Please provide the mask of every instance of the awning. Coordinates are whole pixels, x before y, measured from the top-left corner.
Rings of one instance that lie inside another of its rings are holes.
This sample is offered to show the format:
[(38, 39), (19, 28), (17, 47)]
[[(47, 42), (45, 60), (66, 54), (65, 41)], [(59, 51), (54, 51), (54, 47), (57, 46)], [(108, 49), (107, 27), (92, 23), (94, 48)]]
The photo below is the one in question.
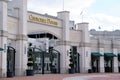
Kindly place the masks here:
[(116, 57), (116, 55), (112, 53), (104, 53), (104, 56), (107, 57)]
[(93, 57), (99, 57), (103, 55), (98, 52), (92, 52), (91, 55)]

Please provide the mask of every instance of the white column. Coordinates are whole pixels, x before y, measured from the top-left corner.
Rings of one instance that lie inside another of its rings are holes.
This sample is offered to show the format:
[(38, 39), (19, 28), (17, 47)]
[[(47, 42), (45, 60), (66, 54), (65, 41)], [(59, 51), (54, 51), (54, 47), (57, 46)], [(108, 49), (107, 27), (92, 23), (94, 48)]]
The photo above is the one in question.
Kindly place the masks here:
[(14, 4), (18, 4), (16, 6), (18, 9), (18, 19), (19, 17), (18, 22), (18, 32), (16, 40), (16, 50), (15, 61), (16, 59), (15, 64), (15, 75), (19, 76), (24, 75), (26, 75), (27, 63), (27, 0), (12, 0), (16, 3)]
[(87, 73), (89, 68), (90, 70), (91, 68), (91, 52), (89, 47), (80, 47), (81, 52), (80, 57), (80, 72), (83, 73)]
[(6, 75), (7, 71), (7, 51), (6, 50), (7, 46), (6, 48), (7, 44), (7, 0), (0, 0), (0, 48), (3, 48), (4, 50), (5, 51), (0, 51), (0, 77), (6, 77), (7, 73)]
[[(114, 66), (113, 69), (114, 67), (114, 72), (118, 72), (118, 57), (113, 57), (113, 62), (114, 60), (113, 64)], [(117, 49), (114, 48), (113, 50), (113, 54), (117, 55), (117, 51), (118, 53)]]
[(100, 56), (100, 72), (105, 72), (104, 67), (104, 42), (102, 39), (98, 39), (98, 50), (100, 53), (101, 54), (103, 55), (103, 56)]
[(15, 75), (19, 76), (23, 75), (21, 76), (26, 75), (27, 63), (27, 42), (23, 40), (17, 40), (16, 43), (16, 49), (15, 62)]
[[(113, 68), (114, 72), (118, 72), (118, 58), (116, 57), (113, 57)], [(118, 44), (113, 38), (112, 43), (112, 50), (113, 54), (115, 54), (117, 56), (118, 52), (116, 44)]]
[(91, 69), (91, 56), (90, 43), (90, 37), (88, 29), (88, 25), (89, 23), (84, 22), (82, 23), (78, 23), (78, 29), (83, 31), (82, 32), (81, 36), (82, 34), (81, 39), (82, 39), (80, 43), (81, 54), (80, 52), (81, 55), (80, 56), (80, 63), (81, 61), (80, 67), (80, 71), (84, 73), (84, 72), (88, 72), (88, 69)]
[(62, 24), (63, 24), (62, 28), (63, 26), (62, 30), (63, 29), (61, 34), (62, 36), (62, 38), (60, 42), (58, 42), (58, 44), (57, 48), (59, 48), (58, 51), (60, 51), (60, 59), (61, 57), (60, 61), (61, 59), (60, 64), (60, 72), (63, 73), (68, 73), (69, 65), (70, 61), (69, 63), (69, 53), (68, 52), (70, 49), (69, 40), (70, 42), (69, 38), (70, 34), (69, 36), (69, 12), (67, 11), (61, 11), (63, 12), (58, 12), (58, 18), (62, 19), (63, 20)]
[(104, 72), (105, 70), (104, 69), (104, 48), (99, 48), (100, 55), (101, 53), (103, 56), (100, 56), (100, 72)]
[(70, 61), (69, 63), (69, 54), (70, 46), (60, 45), (55, 48), (60, 52), (60, 73), (68, 73), (69, 65)]

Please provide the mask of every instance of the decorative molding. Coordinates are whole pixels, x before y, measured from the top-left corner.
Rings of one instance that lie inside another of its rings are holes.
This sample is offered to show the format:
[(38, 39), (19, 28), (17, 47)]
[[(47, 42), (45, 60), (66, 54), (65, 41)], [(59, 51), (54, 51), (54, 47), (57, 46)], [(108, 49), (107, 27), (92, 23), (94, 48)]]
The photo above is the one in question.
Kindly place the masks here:
[(82, 47), (91, 47), (91, 43), (83, 43), (85, 42), (82, 43), (81, 41), (79, 46)]
[(120, 45), (116, 44), (111, 44), (113, 50), (114, 49), (118, 49)]
[(28, 39), (27, 35), (19, 34), (20, 35), (16, 35), (16, 40), (27, 40)]
[(57, 45), (70, 45), (72, 43), (69, 41), (57, 41)]
[(1, 1), (9, 2), (8, 1), (10, 0), (0, 0)]
[(98, 42), (98, 48), (104, 48), (104, 45), (106, 44)]
[(3, 30), (0, 30), (0, 36), (3, 37), (8, 37), (8, 32)]

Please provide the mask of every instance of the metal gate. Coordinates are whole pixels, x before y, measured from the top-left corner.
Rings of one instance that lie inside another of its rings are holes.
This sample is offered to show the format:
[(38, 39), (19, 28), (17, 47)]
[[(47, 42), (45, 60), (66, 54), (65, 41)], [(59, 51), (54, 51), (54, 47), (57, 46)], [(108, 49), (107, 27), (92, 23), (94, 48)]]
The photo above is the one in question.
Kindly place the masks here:
[[(33, 48), (34, 60), (34, 70), (36, 74), (52, 73), (60, 73), (60, 53), (56, 50), (52, 48), (53, 49), (49, 49), (49, 52), (44, 51), (38, 48)], [(51, 64), (51, 62), (52, 63), (52, 67)], [(52, 58), (52, 62), (51, 61)], [(54, 66), (54, 70), (53, 68)]]
[(7, 72), (13, 72), (13, 75), (15, 75), (15, 55), (16, 51), (13, 47), (9, 46), (8, 45), (7, 54)]

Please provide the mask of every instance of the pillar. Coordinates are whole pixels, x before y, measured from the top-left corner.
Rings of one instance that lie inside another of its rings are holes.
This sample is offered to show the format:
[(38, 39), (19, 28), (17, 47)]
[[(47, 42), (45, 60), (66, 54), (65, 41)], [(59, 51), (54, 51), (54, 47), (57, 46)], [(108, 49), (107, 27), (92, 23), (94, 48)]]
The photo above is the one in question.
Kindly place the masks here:
[(58, 51), (62, 52), (60, 54), (60, 59), (61, 57), (60, 61), (61, 59), (60, 64), (60, 72), (63, 73), (68, 73), (69, 65), (70, 61), (69, 63), (69, 52), (70, 48), (69, 39), (69, 12), (67, 11), (61, 11), (63, 12), (58, 12), (58, 18), (62, 19), (63, 20), (62, 24), (63, 24), (62, 28), (63, 26), (61, 34), (62, 36), (61, 42), (60, 40), (57, 44), (57, 47)]
[(100, 56), (100, 64), (99, 62), (100, 66), (100, 72), (105, 72), (104, 67), (104, 42), (102, 39), (98, 39), (98, 49), (100, 50), (98, 50), (101, 55), (102, 53), (103, 56)]
[[(113, 62), (114, 60), (113, 65), (113, 67), (114, 69), (113, 68), (114, 72), (118, 72), (118, 57), (117, 57), (113, 57)], [(112, 40), (112, 48), (113, 54), (115, 54), (117, 56), (118, 52), (116, 44), (117, 46), (117, 44), (115, 40)]]
[(80, 50), (81, 54), (80, 52), (80, 64), (81, 62), (80, 66), (80, 70), (83, 74), (84, 73), (88, 72), (88, 69), (91, 69), (91, 56), (90, 43), (90, 37), (88, 29), (88, 23), (84, 22), (82, 23), (78, 23), (77, 26), (78, 24), (78, 29), (82, 31), (81, 37), (80, 48), (81, 52)]
[(7, 73), (6, 75), (7, 71), (7, 52), (6, 47), (7, 49), (6, 45), (7, 47), (7, 32), (8, 34), (7, 29), (7, 4), (8, 0), (0, 0), (0, 48), (3, 48), (4, 50), (5, 51), (0, 51), (0, 77), (6, 77)]
[(27, 63), (27, 0), (13, 0), (15, 5), (13, 5), (17, 8), (15, 9), (18, 9), (18, 19), (19, 17), (18, 22), (18, 33), (16, 39), (16, 48), (15, 63), (15, 75), (17, 76), (21, 76), (26, 75)]

